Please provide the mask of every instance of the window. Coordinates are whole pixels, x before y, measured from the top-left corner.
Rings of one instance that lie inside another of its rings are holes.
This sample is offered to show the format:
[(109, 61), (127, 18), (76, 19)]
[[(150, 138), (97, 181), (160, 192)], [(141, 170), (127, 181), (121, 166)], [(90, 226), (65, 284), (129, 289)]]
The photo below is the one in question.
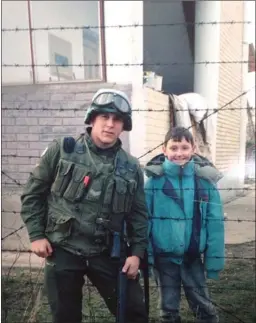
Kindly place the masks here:
[[(28, 31), (7, 31), (3, 32), (5, 42), (3, 44), (3, 64), (26, 64), (32, 66), (25, 68), (27, 72), (21, 71), (22, 67), (3, 67), (3, 83), (30, 83), (34, 80), (37, 83), (45, 83), (62, 81), (87, 80), (98, 80), (102, 79), (101, 54), (101, 34), (102, 30), (100, 27), (100, 1), (3, 1), (3, 21), (2, 28), (26, 28)], [(82, 26), (92, 26), (92, 28), (82, 28)], [(32, 20), (29, 23), (29, 12)]]
[[(8, 64), (13, 65), (18, 64), (27, 65), (31, 65), (30, 35), (29, 32), (28, 6), (27, 1), (2, 1), (2, 29), (14, 29), (18, 27), (22, 29), (27, 29), (24, 31), (6, 31), (2, 32), (2, 64)], [(32, 67), (2, 67), (2, 82), (6, 84), (17, 83), (33, 83)]]

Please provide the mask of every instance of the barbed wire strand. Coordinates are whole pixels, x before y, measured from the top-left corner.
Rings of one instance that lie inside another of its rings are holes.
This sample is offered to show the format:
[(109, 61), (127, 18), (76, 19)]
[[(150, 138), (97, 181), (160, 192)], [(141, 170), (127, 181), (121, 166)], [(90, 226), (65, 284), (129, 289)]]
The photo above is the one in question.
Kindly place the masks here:
[[(247, 257), (243, 256), (245, 257), (233, 256), (210, 256), (206, 258), (213, 259), (221, 259), (238, 260), (256, 260), (256, 257)], [(32, 254), (34, 253), (30, 250), (26, 251), (20, 250), (20, 253), (32, 253)], [(173, 255), (172, 257), (174, 258), (178, 258), (179, 260), (180, 256)], [(201, 259), (201, 257), (197, 257), (194, 259)], [(5, 250), (8, 251), (14, 251), (12, 250)], [(3, 237), (2, 239), (4, 239)]]
[[(241, 218), (233, 219), (229, 219), (226, 217), (222, 219), (206, 219), (206, 222), (211, 222), (215, 221), (222, 222), (238, 222), (238, 223), (242, 222), (255, 223), (256, 221), (256, 220), (248, 219), (239, 219)], [(194, 219), (190, 218), (178, 218), (167, 216), (163, 216), (157, 217), (153, 216), (148, 218), (150, 219), (148, 220), (166, 220), (185, 221), (191, 221)], [(20, 213), (20, 211), (2, 209), (2, 213), (10, 213), (15, 215), (19, 215)], [(223, 205), (221, 204), (208, 202), (206, 203), (218, 205)], [(3, 227), (3, 226), (1, 227), (9, 230), (13, 228), (9, 227)], [(20, 228), (16, 229), (19, 230), (20, 230)], [(194, 200), (192, 201), (196, 201), (198, 200)], [(200, 202), (199, 200), (198, 202)]]
[(128, 28), (151, 27), (167, 27), (184, 26), (195, 25), (199, 26), (212, 25), (212, 26), (217, 25), (227, 25), (248, 24), (248, 25), (253, 23), (250, 21), (239, 21), (231, 20), (229, 21), (211, 21), (207, 22), (203, 21), (199, 22), (183, 22), (165, 23), (161, 23), (140, 24), (138, 23), (130, 24), (106, 25), (92, 25), (70, 26), (52, 26), (38, 27), (26, 28), (22, 27), (8, 28), (1, 28), (2, 32), (11, 32), (32, 31), (32, 32), (39, 31), (61, 30), (60, 31), (70, 30), (103, 29), (121, 29)]
[[(255, 288), (243, 288), (239, 286), (235, 287), (227, 286), (229, 287), (214, 286), (208, 285), (208, 288), (213, 291), (217, 290), (218, 291), (223, 291), (227, 290), (234, 291), (240, 291), (251, 292), (255, 291)], [(87, 287), (92, 287), (96, 289), (96, 288), (92, 283), (88, 282), (83, 285)], [(205, 286), (203, 287), (199, 287), (189, 286), (188, 284), (187, 288), (190, 289), (196, 289), (205, 288)], [(148, 286), (152, 289), (158, 289), (158, 286), (154, 285), (150, 285)], [(163, 286), (167, 287), (171, 289), (172, 289), (176, 288), (171, 285), (168, 285), (164, 284)], [(26, 282), (26, 279), (20, 279), (20, 281), (21, 283)], [(44, 301), (42, 305), (48, 305), (48, 303)], [(35, 282), (31, 281), (31, 285), (37, 284)], [(42, 285), (45, 283), (40, 283), (38, 284)], [(13, 304), (14, 307), (17, 304)], [(13, 250), (12, 251), (13, 253)]]
[[(249, 89), (236, 96), (236, 97), (228, 102), (222, 106), (201, 119), (201, 123), (202, 122), (207, 119), (211, 116), (215, 114), (221, 110), (225, 109), (225, 108), (233, 103), (240, 98), (245, 95), (252, 90), (252, 89), (256, 87), (254, 86)], [(140, 159), (145, 156), (162, 146), (162, 145), (166, 143), (164, 140), (162, 143), (149, 150), (142, 155), (136, 158)], [(192, 125), (189, 127), (185, 129), (188, 130), (196, 126), (194, 125)]]
[[(238, 257), (225, 257), (227, 259), (245, 259), (243, 260), (247, 259), (248, 261), (248, 258), (243, 257), (244, 258)], [(21, 185), (18, 181), (12, 178), (5, 173), (4, 173), (8, 178), (12, 180), (17, 184), (19, 183)], [(234, 313), (230, 313), (229, 311), (227, 312), (230, 316), (231, 315), (237, 319), (241, 322), (244, 322), (242, 321), (237, 317), (232, 314)], [(216, 259), (223, 258), (223, 257), (212, 257)], [(253, 258), (251, 257), (249, 257), (250, 260), (253, 260)], [(16, 232), (21, 228), (17, 229), (14, 231)], [(6, 239), (7, 236), (6, 236), (2, 239)], [(216, 303), (215, 305), (219, 307), (218, 303), (217, 305)], [(226, 311), (225, 308), (224, 311)], [(232, 101), (234, 101), (233, 99)], [(214, 113), (216, 113), (215, 111)], [(209, 117), (208, 115), (207, 117)], [(23, 225), (22, 227), (24, 227)], [(229, 103), (230, 105), (230, 102)], [(2, 172), (3, 174), (3, 171)]]
[[(58, 108), (42, 107), (38, 108), (32, 107), (1, 107), (2, 111), (13, 111), (11, 110), (18, 111), (57, 111), (61, 112), (70, 111), (85, 111), (87, 110), (83, 107), (69, 108)], [(159, 109), (149, 108), (147, 109), (133, 109), (132, 112), (169, 112), (173, 111), (178, 112), (188, 112), (193, 111), (197, 112), (202, 111), (208, 111), (208, 112), (212, 111), (216, 111), (218, 109), (210, 109), (204, 108), (198, 109), (200, 108), (190, 109), (181, 109), (173, 108), (172, 110), (166, 109)], [(246, 110), (256, 110), (256, 107), (236, 107), (232, 108), (227, 108), (220, 111), (219, 112), (227, 111)], [(66, 100), (62, 101), (68, 102), (70, 102)], [(81, 100), (79, 101), (83, 102), (85, 101)], [(75, 100), (69, 100), (72, 101), (77, 101)], [(31, 101), (26, 101), (29, 102)]]
[(62, 68), (69, 67), (106, 67), (104, 66), (111, 67), (122, 67), (151, 66), (169, 66), (192, 65), (201, 65), (222, 64), (247, 64), (251, 62), (247, 60), (235, 60), (233, 61), (209, 61), (187, 62), (170, 62), (162, 63), (158, 62), (152, 63), (145, 62), (137, 63), (104, 63), (86, 64), (82, 63), (72, 64), (51, 64), (47, 63), (41, 64), (22, 64), (14, 63), (10, 64), (2, 63), (2, 67), (8, 68), (11, 67), (19, 68), (32, 67), (42, 67), (46, 68), (51, 67), (64, 67)]
[[(223, 191), (254, 191), (256, 190), (256, 186), (255, 188), (248, 187), (244, 187), (234, 188), (230, 187), (228, 188), (218, 188), (218, 190)], [(22, 184), (17, 180), (13, 178), (5, 172), (6, 171), (1, 170), (1, 173), (7, 177), (18, 186), (24, 186), (24, 184)], [(167, 189), (171, 191), (173, 190), (182, 191), (192, 191), (196, 189), (192, 188), (188, 188), (174, 189)], [(162, 189), (158, 189), (154, 188), (155, 189), (149, 189), (145, 188), (146, 192), (148, 190), (156, 191)], [(215, 191), (217, 189), (215, 188), (209, 188), (206, 190), (211, 190)], [(202, 190), (203, 191), (206, 189), (197, 188), (196, 190), (198, 191)], [(2, 182), (3, 184), (7, 184), (8, 183)], [(29, 173), (31, 175), (32, 173), (30, 172), (26, 172)], [(30, 158), (36, 158), (34, 156)], [(23, 173), (25, 173), (24, 171)]]
[[(212, 304), (216, 307), (223, 311), (225, 313), (232, 317), (237, 319), (238, 321), (242, 323), (247, 323), (240, 318), (232, 312), (231, 311), (226, 309), (215, 302), (211, 299), (205, 295), (204, 296), (197, 290), (199, 289), (194, 289), (194, 292), (202, 297), (208, 302)], [(165, 270), (163, 270), (163, 275), (169, 276), (169, 277), (173, 278), (171, 274)]]
[[(93, 26), (67, 27), (51, 27), (39, 28), (32, 28), (31, 31), (42, 30), (53, 30), (52, 28), (63, 30), (68, 29), (76, 29), (81, 28), (79, 29), (102, 28), (115, 28), (132, 27), (127, 25), (125, 26)], [(224, 308), (211, 300), (206, 298), (206, 299), (224, 312), (238, 320), (240, 322), (244, 322), (240, 318), (235, 315), (230, 311)], [(244, 63), (248, 63), (245, 61), (234, 61), (232, 62), (198, 62), (193, 64), (214, 64), (221, 63), (219, 64)], [(216, 258), (218, 259), (223, 258), (227, 259), (248, 260), (255, 260), (256, 258), (248, 257), (241, 258), (239, 257), (230, 257), (209, 257), (212, 258)], [(139, 65), (129, 64), (130, 65), (125, 64), (107, 65), (110, 66), (136, 66), (149, 65), (146, 63), (140, 63)], [(71, 65), (74, 66), (80, 67), (85, 66), (103, 66), (103, 64), (85, 64), (83, 65), (79, 64), (77, 65)], [(229, 220), (227, 221), (250, 222), (255, 222), (255, 220), (242, 220), (238, 219), (236, 220)], [(4, 173), (8, 178), (12, 180), (15, 184), (23, 186), (16, 180), (12, 178), (5, 173)], [(12, 31), (16, 32), (23, 30), (15, 28), (14, 30), (8, 29), (2, 29), (3, 32)], [(245, 22), (211, 22), (211, 24), (224, 23), (247, 23)], [(196, 24), (201, 25), (210, 24), (209, 22), (207, 23), (192, 23), (192, 24)], [(146, 25), (139, 25), (134, 24), (133, 27), (148, 26)], [(12, 234), (16, 233), (18, 231), (22, 228), (17, 228)], [(237, 110), (242, 108), (234, 108), (232, 109), (225, 109), (228, 110)], [(174, 65), (186, 64), (188, 63), (174, 63)], [(21, 66), (17, 64), (13, 67), (27, 67), (25, 66)], [(147, 111), (153, 111), (162, 112), (157, 110), (144, 110)], [(200, 111), (203, 109), (195, 109), (194, 111)], [(69, 65), (61, 65), (62, 67), (71, 66)], [(186, 25), (191, 23), (180, 23), (181, 24)], [(214, 110), (213, 114), (219, 112)], [(181, 109), (175, 111), (185, 111)], [(227, 190), (234, 190), (234, 188), (231, 188)], [(52, 66), (60, 66), (60, 65), (50, 65)], [(36, 158), (35, 156), (31, 156), (31, 158)], [(35, 285), (38, 286), (38, 280)], [(6, 235), (2, 240), (7, 238)], [(32, 65), (36, 66), (40, 67), (40, 65)], [(193, 110), (188, 109), (188, 111), (193, 111)], [(217, 291), (220, 288), (216, 287)], [(41, 66), (46, 67), (51, 66), (49, 65), (47, 66)], [(23, 228), (26, 226), (24, 225), (21, 227)], [(229, 289), (224, 287), (223, 287), (223, 289)], [(167, 25), (165, 24), (158, 24), (161, 25)], [(3, 66), (6, 67), (12, 67), (10, 66)], [(151, 149), (147, 154), (152, 151)], [(169, 24), (170, 26), (175, 24)], [(152, 65), (158, 65), (158, 63)], [(30, 108), (25, 110), (31, 110)], [(75, 109), (69, 109), (75, 111)], [(246, 190), (243, 187), (242, 190)], [(233, 290), (239, 290), (238, 288)], [(103, 319), (106, 316), (102, 316)], [(61, 112), (62, 110), (57, 109)], [(165, 111), (170, 111), (168, 110), (162, 110)], [(22, 156), (16, 156), (19, 157), (24, 157)], [(137, 111), (142, 111), (141, 109)], [(175, 25), (179, 24), (176, 23)], [(167, 64), (169, 63), (164, 63)], [(18, 109), (13, 109), (16, 110)], [(48, 109), (51, 110), (53, 109)], [(220, 109), (215, 109), (218, 110)], [(17, 211), (12, 211), (15, 212)], [(193, 288), (195, 287), (190, 287)]]
[[(220, 306), (215, 302), (208, 298), (209, 297), (204, 296), (205, 299), (214, 305), (222, 311), (227, 314), (235, 318), (240, 322), (244, 322), (231, 311), (226, 309), (221, 306)], [(201, 289), (203, 289), (207, 286), (202, 286), (197, 287), (191, 286), (186, 286), (186, 289), (190, 289), (199, 294)], [(223, 288), (223, 290), (233, 290), (246, 291), (250, 292), (255, 290), (254, 289), (250, 290), (230, 288)], [(32, 281), (32, 285), (36, 285), (36, 287), (44, 286), (43, 285), (43, 284), (39, 282), (39, 276), (38, 274), (37, 282), (33, 283)], [(87, 287), (91, 287), (95, 289), (97, 288), (95, 286), (91, 284), (85, 283), (84, 286)], [(166, 285), (162, 285), (169, 288), (170, 289), (176, 289), (177, 287)], [(105, 318), (105, 315), (97, 315), (97, 318)], [(158, 289), (158, 286), (151, 286), (150, 284), (149, 288), (154, 289), (154, 288)], [(168, 272), (164, 271), (164, 274), (168, 276), (170, 276), (170, 274)], [(43, 303), (40, 305), (49, 305), (49, 303)], [(216, 290), (220, 290), (222, 288), (215, 287)], [(207, 287), (211, 290), (213, 290), (215, 289), (210, 287), (212, 286)], [(17, 310), (20, 307), (16, 307)], [(85, 314), (84, 316), (87, 317), (87, 316)], [(88, 316), (89, 319), (91, 317), (89, 316)], [(94, 319), (93, 322), (96, 322)]]
[[(207, 296), (204, 296), (205, 299), (214, 305), (225, 313), (235, 318), (241, 322), (243, 322), (240, 318), (235, 315), (234, 314), (234, 313), (229, 310), (227, 310), (221, 306), (220, 306), (215, 302), (210, 299), (209, 300)], [(193, 291), (199, 294), (200, 292), (197, 290), (201, 290), (199, 289), (204, 288), (204, 286), (197, 288), (190, 286), (186, 287), (195, 290)], [(35, 284), (37, 288), (39, 285), (40, 287), (39, 277), (39, 273), (37, 279), (37, 280)], [(165, 271), (164, 274), (168, 276), (170, 276), (170, 274), (169, 273)], [(32, 299), (32, 297), (30, 297), (29, 301), (33, 300)], [(42, 268), (42, 265), (39, 271), (40, 272)], [(93, 287), (95, 288), (96, 287), (92, 285), (92, 287)], [(154, 265), (153, 267), (157, 269)], [(176, 288), (172, 286), (171, 288)], [(25, 313), (24, 316), (22, 317), (25, 317)], [(28, 310), (28, 305), (27, 308)]]

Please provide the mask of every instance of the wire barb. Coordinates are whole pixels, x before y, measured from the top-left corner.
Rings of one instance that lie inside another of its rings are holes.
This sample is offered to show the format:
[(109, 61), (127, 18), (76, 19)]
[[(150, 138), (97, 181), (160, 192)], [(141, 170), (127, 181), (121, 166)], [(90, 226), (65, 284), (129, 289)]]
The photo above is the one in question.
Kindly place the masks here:
[(36, 67), (42, 67), (46, 68), (51, 67), (80, 67), (78, 68), (86, 67), (102, 67), (106, 66), (111, 67), (131, 67), (142, 66), (146, 67), (153, 66), (169, 66), (192, 65), (201, 65), (222, 64), (247, 64), (251, 62), (247, 60), (235, 60), (233, 61), (210, 61), (188, 62), (170, 62), (162, 63), (158, 62), (150, 63), (152, 62), (134, 63), (121, 63), (115, 64), (117, 63), (85, 64), (81, 63), (73, 64), (51, 64), (47, 63), (41, 64), (20, 64), (16, 63), (8, 64), (4, 63), (3, 62), (2, 67), (6, 68), (13, 67), (17, 68)]
[(34, 32), (39, 31), (49, 31), (56, 30), (54, 31), (76, 30), (105, 29), (119, 29), (145, 27), (166, 27), (185, 26), (198, 25), (196, 26), (215, 25), (226, 25), (247, 24), (251, 24), (251, 21), (236, 21), (233, 20), (229, 21), (211, 21), (207, 22), (203, 21), (199, 22), (176, 22), (172, 23), (146, 24), (142, 24), (134, 23), (136, 24), (113, 25), (91, 25), (69, 26), (48, 26), (42, 27), (24, 28), (20, 27), (10, 28), (3, 28), (1, 29), (3, 33), (10, 32), (19, 32), (30, 31)]

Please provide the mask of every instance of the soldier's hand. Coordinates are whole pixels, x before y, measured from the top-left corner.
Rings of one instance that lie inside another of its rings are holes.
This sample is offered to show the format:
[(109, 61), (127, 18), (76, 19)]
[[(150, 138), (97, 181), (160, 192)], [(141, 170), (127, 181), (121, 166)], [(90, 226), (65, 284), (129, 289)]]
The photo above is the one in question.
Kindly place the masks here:
[(45, 239), (40, 239), (32, 242), (31, 245), (31, 251), (36, 254), (36, 255), (40, 257), (45, 258), (51, 255), (53, 250), (52, 249), (51, 245), (48, 240), (44, 238)]
[(122, 272), (126, 273), (128, 278), (131, 279), (136, 279), (136, 276), (137, 278), (140, 262), (140, 261), (139, 257), (135, 256), (131, 256), (127, 258), (125, 263), (122, 269)]

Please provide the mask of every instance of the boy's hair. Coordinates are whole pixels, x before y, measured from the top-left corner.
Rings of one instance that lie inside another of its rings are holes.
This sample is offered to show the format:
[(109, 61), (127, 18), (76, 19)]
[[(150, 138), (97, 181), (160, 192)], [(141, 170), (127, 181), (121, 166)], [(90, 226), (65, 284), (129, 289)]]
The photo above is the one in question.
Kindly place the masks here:
[(164, 146), (165, 145), (166, 147), (167, 142), (170, 140), (181, 142), (183, 138), (193, 146), (194, 146), (194, 141), (193, 136), (190, 131), (186, 128), (179, 126), (178, 126), (169, 130), (165, 136)]

